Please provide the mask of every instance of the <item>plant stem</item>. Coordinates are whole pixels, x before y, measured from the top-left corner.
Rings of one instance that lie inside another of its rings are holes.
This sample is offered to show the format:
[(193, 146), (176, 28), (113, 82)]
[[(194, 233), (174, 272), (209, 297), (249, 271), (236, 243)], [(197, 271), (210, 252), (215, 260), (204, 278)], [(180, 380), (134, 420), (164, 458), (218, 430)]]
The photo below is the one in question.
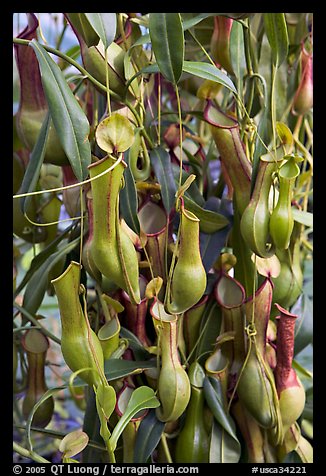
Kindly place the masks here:
[(162, 445), (165, 455), (166, 458), (168, 463), (173, 463), (173, 462), (168, 445), (166, 437), (167, 436), (163, 433), (161, 437), (161, 441)]
[(31, 452), (21, 446), (15, 442), (13, 442), (13, 450), (17, 453), (26, 458), (32, 459), (37, 462), (42, 463), (51, 463), (51, 462), (39, 455), (33, 452)]

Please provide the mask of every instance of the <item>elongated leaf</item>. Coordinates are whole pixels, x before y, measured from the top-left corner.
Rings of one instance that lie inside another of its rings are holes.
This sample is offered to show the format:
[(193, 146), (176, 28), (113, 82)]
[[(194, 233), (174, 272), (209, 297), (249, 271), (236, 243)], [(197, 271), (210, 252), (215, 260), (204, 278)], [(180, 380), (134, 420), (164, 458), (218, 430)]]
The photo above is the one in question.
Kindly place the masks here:
[(295, 325), (295, 340), (294, 355), (296, 355), (307, 346), (312, 343), (313, 335), (313, 309), (312, 304), (308, 296), (304, 293), (299, 296), (298, 300), (291, 309), (291, 313), (298, 315)]
[(74, 28), (83, 39), (88, 47), (96, 46), (99, 42), (100, 38), (98, 34), (90, 23), (85, 13), (65, 13), (68, 19), (73, 22)]
[(200, 235), (200, 249), (202, 261), (206, 271), (208, 272), (220, 254), (221, 250), (225, 246), (227, 237), (230, 231), (232, 222), (232, 206), (231, 202), (224, 199), (220, 200), (215, 197), (211, 197), (205, 204), (205, 209), (218, 212), (227, 218), (231, 222), (226, 227), (213, 233), (209, 234), (201, 232)]
[(52, 255), (56, 250), (58, 245), (67, 235), (75, 225), (71, 224), (67, 229), (65, 229), (63, 233), (57, 237), (57, 238), (38, 254), (34, 257), (29, 268), (24, 277), (15, 291), (14, 296), (15, 298), (19, 294), (29, 281), (33, 275), (50, 255)]
[(127, 339), (129, 344), (129, 348), (133, 351), (134, 356), (136, 360), (145, 360), (150, 358), (151, 354), (147, 351), (143, 345), (135, 335), (130, 331), (122, 326), (121, 325), (120, 336), (123, 338)]
[(185, 194), (184, 199), (185, 208), (195, 214), (200, 220), (200, 230), (205, 233), (213, 233), (219, 230), (225, 228), (229, 224), (229, 220), (223, 215), (219, 213), (214, 212), (210, 210), (207, 210), (201, 207), (195, 202), (189, 198)]
[[(199, 23), (206, 18), (209, 17), (214, 16), (219, 14), (216, 13), (199, 13), (199, 14), (193, 17), (188, 19), (184, 19), (182, 18), (182, 27), (184, 31), (186, 31)], [(149, 34), (144, 34), (133, 43), (130, 48), (148, 43), (150, 43), (151, 39)], [(181, 16), (182, 17), (182, 13)]]
[(126, 409), (124, 413), (115, 427), (113, 431), (110, 440), (110, 444), (114, 452), (119, 438), (128, 423), (135, 414), (142, 410), (149, 408), (156, 408), (161, 405), (152, 388), (145, 386), (141, 386), (136, 389), (132, 394)]
[(156, 368), (156, 362), (148, 360), (149, 361), (131, 361), (116, 359), (109, 359), (105, 361), (105, 368), (104, 366), (105, 373), (109, 381), (110, 381), (127, 376), (127, 375), (139, 373), (146, 369)]
[(293, 207), (292, 210), (292, 214), (293, 218), (295, 221), (308, 227), (311, 228), (313, 227), (313, 215), (312, 213), (300, 210), (296, 209), (298, 208)]
[(137, 431), (136, 439), (134, 451), (134, 463), (146, 463), (151, 454), (158, 444), (160, 440), (162, 434), (164, 430), (165, 424), (157, 419), (156, 415), (155, 410), (150, 410), (143, 420), (141, 422), (139, 427)]
[(238, 92), (241, 98), (242, 93), (243, 79), (246, 69), (246, 65), (244, 47), (243, 29), (241, 24), (235, 20), (232, 24), (232, 27), (230, 37), (230, 57), (232, 68), (234, 72), (237, 79)]
[(205, 307), (203, 315), (201, 320), (200, 331), (198, 338), (198, 342), (195, 353), (197, 361), (203, 366), (207, 357), (207, 353), (210, 353), (214, 347), (216, 339), (220, 332), (221, 324), (222, 320), (221, 309), (218, 305), (215, 299), (210, 298)]
[[(39, 133), (39, 135), (30, 157), (20, 189), (20, 193), (26, 193), (30, 192), (35, 191), (36, 185), (38, 181), (42, 164), (44, 159), (46, 148), (49, 129), (51, 121), (50, 115), (51, 114), (47, 113)], [(32, 197), (31, 196), (27, 197), (21, 197), (20, 202), (21, 208), (24, 213), (27, 212), (28, 206)]]
[(237, 91), (235, 86), (229, 77), (215, 66), (209, 63), (202, 62), (196, 61), (197, 62), (188, 61), (184, 61), (183, 66), (183, 71), (187, 73), (192, 74), (201, 78), (210, 80), (221, 84), (230, 90), (237, 95)]
[(79, 237), (63, 246), (55, 253), (49, 256), (32, 276), (28, 283), (24, 294), (23, 307), (32, 314), (36, 313), (41, 304), (48, 285), (48, 274), (54, 265), (58, 262), (67, 254), (75, 248), (79, 242), (80, 238)]
[(116, 33), (116, 13), (84, 13), (92, 27), (98, 35), (102, 41), (106, 50), (113, 41), (115, 37)]
[(272, 51), (273, 64), (277, 67), (279, 67), (287, 57), (288, 51), (289, 42), (286, 21), (284, 13), (264, 13), (263, 15), (266, 34)]
[(89, 123), (85, 114), (79, 105), (67, 83), (62, 71), (42, 46), (35, 40), (29, 43), (34, 50), (39, 63), (44, 91), (46, 96), (52, 120), (62, 146), (66, 154), (73, 169), (75, 175), (80, 182), (87, 177), (88, 173), (87, 167), (91, 162), (91, 151), (88, 137), (90, 130)]
[(225, 410), (223, 402), (223, 392), (220, 380), (208, 377), (205, 377), (204, 384), (204, 393), (206, 401), (214, 416), (215, 420), (212, 432), (212, 439), (210, 451), (210, 462), (229, 463), (236, 463), (239, 461), (241, 452), (241, 445), (237, 438), (234, 422), (229, 414)]
[(124, 158), (128, 166), (125, 170), (124, 175), (125, 185), (120, 192), (120, 206), (121, 214), (127, 224), (136, 234), (140, 235), (140, 226), (138, 216), (137, 214), (138, 206), (137, 190), (136, 190), (134, 178), (131, 170), (129, 166), (129, 149), (125, 154)]
[(209, 17), (219, 15), (216, 13), (200, 13), (195, 16), (194, 17), (183, 20), (183, 27), (184, 31), (185, 31), (195, 26), (203, 20)]
[(209, 460), (210, 463), (238, 463), (240, 458), (240, 450), (239, 445), (236, 440), (231, 437), (216, 421), (213, 421), (210, 443)]
[(175, 203), (175, 199), (176, 185), (174, 179), (170, 156), (169, 154), (163, 147), (159, 146), (150, 151), (150, 159), (156, 176), (161, 186), (161, 192), (163, 204), (168, 215), (173, 207)]
[[(150, 369), (156, 368), (156, 360), (138, 361), (130, 361), (112, 358), (105, 361), (104, 371), (108, 381), (113, 381), (118, 379), (123, 378), (129, 375), (140, 373), (145, 370)], [(87, 386), (87, 383), (78, 376), (74, 380), (74, 386), (81, 387)], [(63, 388), (67, 388), (70, 384), (66, 383)], [(70, 374), (65, 376), (69, 381)]]
[(184, 37), (180, 13), (150, 13), (149, 20), (149, 32), (152, 44), (152, 48), (161, 73), (169, 81), (175, 84), (179, 81), (182, 71), (184, 56)]
[(235, 431), (235, 425), (230, 415), (226, 411), (224, 407), (223, 397), (221, 383), (218, 379), (216, 379), (209, 377), (205, 377), (204, 382), (204, 392), (206, 401), (213, 414), (215, 419), (234, 439), (237, 439)]

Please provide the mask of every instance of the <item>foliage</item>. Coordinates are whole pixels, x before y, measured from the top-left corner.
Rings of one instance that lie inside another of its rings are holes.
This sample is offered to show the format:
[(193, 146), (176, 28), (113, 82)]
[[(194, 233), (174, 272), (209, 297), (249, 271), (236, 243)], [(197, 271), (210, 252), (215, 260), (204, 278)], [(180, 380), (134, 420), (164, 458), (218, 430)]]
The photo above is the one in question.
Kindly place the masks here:
[[(43, 14), (15, 14), (20, 23), (14, 44), (20, 96), (14, 115), (13, 176), (14, 298), (13, 374), (15, 454), (34, 461), (150, 463), (248, 462), (253, 463), (312, 462), (312, 239), (313, 219), (312, 13), (83, 13)], [(45, 41), (44, 17), (57, 24), (52, 42)], [(74, 424), (68, 424), (69, 414), (78, 416)], [(47, 442), (46, 448), (38, 448), (40, 438)]]

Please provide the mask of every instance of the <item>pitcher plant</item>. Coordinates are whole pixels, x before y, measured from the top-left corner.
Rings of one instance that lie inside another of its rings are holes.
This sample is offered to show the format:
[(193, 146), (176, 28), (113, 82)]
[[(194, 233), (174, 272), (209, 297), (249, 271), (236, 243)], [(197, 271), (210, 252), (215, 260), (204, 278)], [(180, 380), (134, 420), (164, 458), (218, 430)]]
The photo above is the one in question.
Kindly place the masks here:
[(13, 13), (14, 52), (13, 89), (13, 452), (14, 464), (54, 462), (92, 464), (158, 464), (237, 463), (285, 465), (313, 463), (313, 134), (313, 13), (81, 13)]

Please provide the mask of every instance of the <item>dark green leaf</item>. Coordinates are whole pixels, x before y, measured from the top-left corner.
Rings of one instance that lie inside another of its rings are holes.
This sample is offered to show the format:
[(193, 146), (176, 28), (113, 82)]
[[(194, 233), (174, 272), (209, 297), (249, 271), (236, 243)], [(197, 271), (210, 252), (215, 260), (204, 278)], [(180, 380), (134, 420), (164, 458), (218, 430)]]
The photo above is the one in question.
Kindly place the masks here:
[(124, 158), (128, 166), (125, 170), (124, 175), (125, 184), (120, 193), (120, 206), (121, 214), (123, 218), (127, 224), (136, 234), (140, 235), (140, 226), (138, 217), (137, 213), (138, 209), (138, 203), (137, 192), (133, 175), (131, 170), (129, 166), (129, 149), (125, 154)]
[(238, 463), (240, 458), (241, 449), (238, 441), (233, 438), (214, 420), (211, 433), (210, 445), (209, 458), (209, 463)]
[(237, 440), (235, 429), (235, 425), (230, 415), (226, 412), (224, 402), (222, 386), (220, 380), (213, 378), (209, 377), (205, 377), (204, 384), (204, 392), (206, 401), (216, 420), (233, 438)]
[(291, 451), (293, 452), (288, 453), (285, 458), (280, 462), (283, 464), (293, 464), (302, 463), (302, 461), (297, 452), (295, 451)]
[(157, 419), (156, 415), (155, 410), (150, 410), (149, 412), (141, 422), (137, 432), (134, 453), (134, 463), (146, 463), (148, 459), (158, 444), (166, 424)]
[(69, 87), (61, 70), (44, 48), (34, 39), (30, 44), (34, 50), (39, 63), (44, 91), (46, 96), (52, 120), (62, 146), (68, 158), (77, 179), (81, 181), (87, 177), (88, 173), (87, 167), (91, 162), (91, 151), (88, 137), (90, 130), (89, 123), (86, 116)]
[(295, 324), (295, 340), (294, 355), (298, 354), (302, 350), (308, 345), (312, 342), (313, 334), (313, 311), (312, 304), (308, 296), (302, 294), (298, 299), (298, 300), (291, 309), (292, 313), (297, 315), (298, 317)]
[(57, 250), (57, 246), (67, 235), (71, 230), (72, 227), (76, 225), (72, 224), (66, 228), (62, 234), (60, 235), (44, 249), (38, 254), (34, 257), (29, 268), (24, 277), (16, 289), (14, 295), (15, 298), (22, 290), (29, 281), (33, 275), (50, 255), (51, 255)]
[(109, 381), (121, 378), (131, 374), (139, 373), (146, 369), (156, 368), (156, 362), (151, 360), (145, 361), (131, 361), (116, 359), (109, 359), (105, 361), (105, 368), (104, 366), (105, 373)]
[(203, 366), (207, 358), (207, 354), (211, 352), (214, 347), (216, 339), (219, 334), (221, 326), (222, 317), (221, 313), (221, 309), (218, 305), (215, 299), (210, 298), (205, 307), (201, 321), (200, 332), (198, 338), (198, 342), (195, 353), (197, 361)]
[(306, 392), (306, 400), (304, 409), (302, 414), (301, 417), (310, 421), (313, 421), (313, 387), (310, 387)]
[[(35, 191), (36, 186), (39, 179), (40, 172), (43, 162), (45, 154), (47, 143), (48, 134), (50, 126), (51, 120), (50, 115), (51, 114), (47, 113), (39, 133), (37, 140), (30, 157), (25, 173), (20, 189), (20, 193), (27, 193)], [(23, 213), (27, 213), (28, 206), (32, 197), (28, 196), (29, 197), (22, 197), (20, 200), (20, 205)]]
[(95, 46), (98, 44), (100, 39), (99, 36), (87, 18), (85, 13), (65, 13), (69, 20), (73, 24), (74, 28), (83, 39), (88, 47)]
[(121, 325), (120, 336), (123, 338), (127, 339), (129, 343), (129, 347), (133, 352), (134, 356), (136, 360), (146, 360), (150, 358), (151, 354), (147, 351), (143, 345), (135, 335), (130, 331), (122, 326)]
[(152, 44), (152, 48), (161, 73), (169, 81), (176, 84), (181, 77), (184, 57), (184, 37), (180, 13), (150, 13), (149, 20), (149, 32)]
[[(205, 201), (195, 181), (194, 181), (187, 190), (185, 194), (185, 196), (186, 196), (191, 199), (195, 202), (200, 206), (202, 207), (205, 205)], [(179, 166), (175, 164), (172, 164), (172, 168), (176, 187), (178, 186), (179, 176)], [(184, 182), (189, 178), (190, 174), (184, 170), (182, 170), (182, 183), (186, 183)]]
[(209, 17), (218, 15), (215, 13), (200, 13), (195, 16), (191, 18), (183, 20), (183, 27), (184, 31), (185, 31), (195, 26), (203, 20)]
[(106, 50), (113, 41), (115, 37), (116, 33), (116, 13), (85, 13), (85, 15), (93, 29), (94, 29), (102, 41)]
[(218, 257), (222, 249), (226, 245), (226, 240), (231, 228), (232, 218), (232, 206), (231, 202), (224, 199), (220, 200), (215, 197), (211, 197), (205, 204), (205, 209), (218, 212), (227, 218), (231, 222), (226, 227), (213, 233), (209, 234), (201, 232), (200, 235), (200, 249), (202, 261), (206, 271), (208, 273), (211, 268)]
[(183, 67), (183, 71), (187, 73), (192, 74), (201, 78), (210, 80), (221, 84), (230, 90), (237, 95), (237, 91), (233, 83), (229, 77), (215, 66), (211, 65), (213, 64), (197, 61), (184, 61)]
[(24, 295), (23, 306), (32, 315), (36, 313), (41, 304), (48, 285), (48, 274), (54, 265), (58, 262), (67, 254), (75, 248), (81, 239), (79, 237), (74, 240), (62, 246), (57, 252), (50, 255), (36, 271), (28, 282)]
[(163, 204), (168, 215), (175, 204), (175, 199), (176, 185), (174, 179), (170, 156), (169, 154), (163, 147), (159, 146), (150, 151), (150, 159), (156, 176), (161, 187), (161, 192)]
[(273, 64), (277, 67), (279, 67), (287, 57), (288, 51), (289, 42), (288, 37), (287, 26), (285, 17), (285, 13), (263, 13), (266, 34), (272, 51)]

